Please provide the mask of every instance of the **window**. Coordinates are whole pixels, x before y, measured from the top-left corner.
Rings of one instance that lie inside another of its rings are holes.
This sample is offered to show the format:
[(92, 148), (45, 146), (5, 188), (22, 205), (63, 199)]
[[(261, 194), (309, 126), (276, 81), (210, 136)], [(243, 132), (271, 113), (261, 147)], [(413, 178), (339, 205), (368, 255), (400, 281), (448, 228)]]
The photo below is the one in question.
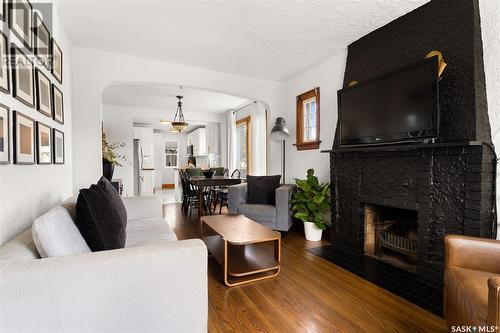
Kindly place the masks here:
[(251, 152), (250, 148), (251, 132), (251, 116), (241, 119), (236, 122), (237, 130), (237, 168), (240, 170), (242, 178), (251, 173)]
[(165, 141), (165, 167), (177, 167), (178, 151), (178, 146), (177, 142), (175, 142)]
[(318, 149), (321, 141), (319, 140), (320, 134), (320, 92), (319, 88), (316, 88), (297, 96), (296, 122), (297, 126), (296, 133), (296, 146), (298, 150)]

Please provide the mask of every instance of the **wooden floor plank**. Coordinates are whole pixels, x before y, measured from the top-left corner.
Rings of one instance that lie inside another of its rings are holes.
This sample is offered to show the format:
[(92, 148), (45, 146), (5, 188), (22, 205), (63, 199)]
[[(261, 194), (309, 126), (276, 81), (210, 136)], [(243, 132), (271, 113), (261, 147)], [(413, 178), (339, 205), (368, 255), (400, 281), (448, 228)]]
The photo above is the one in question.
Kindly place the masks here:
[[(282, 266), (280, 274), (275, 278), (268, 280), (231, 288), (226, 287), (223, 282), (221, 268), (213, 258), (209, 259), (208, 285), (209, 295), (208, 332), (371, 332), (448, 332), (443, 319), (335, 265), (306, 251), (307, 248), (321, 246), (316, 242), (307, 242), (299, 231), (294, 230), (282, 235)], [(179, 239), (199, 238), (199, 223), (194, 212), (191, 216), (183, 214), (178, 204), (166, 204), (164, 208), (164, 215), (174, 229)]]

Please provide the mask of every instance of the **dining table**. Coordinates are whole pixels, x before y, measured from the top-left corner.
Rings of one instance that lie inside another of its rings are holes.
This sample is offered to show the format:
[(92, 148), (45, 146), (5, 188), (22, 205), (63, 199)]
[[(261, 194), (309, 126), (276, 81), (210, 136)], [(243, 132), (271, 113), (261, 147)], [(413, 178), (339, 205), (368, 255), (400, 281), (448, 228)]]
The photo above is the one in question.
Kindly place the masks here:
[(191, 179), (192, 184), (196, 186), (197, 190), (198, 208), (198, 217), (202, 217), (204, 213), (203, 202), (203, 192), (206, 187), (215, 187), (236, 185), (242, 183), (243, 178), (233, 178), (225, 176), (214, 176), (210, 177), (200, 176), (192, 176)]

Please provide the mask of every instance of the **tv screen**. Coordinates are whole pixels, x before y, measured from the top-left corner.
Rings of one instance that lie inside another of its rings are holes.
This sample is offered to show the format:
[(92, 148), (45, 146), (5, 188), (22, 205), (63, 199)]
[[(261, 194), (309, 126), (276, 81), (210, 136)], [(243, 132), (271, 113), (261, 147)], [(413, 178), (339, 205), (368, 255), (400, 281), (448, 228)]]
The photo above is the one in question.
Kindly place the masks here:
[(349, 145), (380, 144), (423, 140), (427, 138), (437, 138), (439, 129), (439, 105), (438, 100), (437, 57), (433, 57), (421, 62), (339, 91), (338, 98), (340, 129), (340, 145)]

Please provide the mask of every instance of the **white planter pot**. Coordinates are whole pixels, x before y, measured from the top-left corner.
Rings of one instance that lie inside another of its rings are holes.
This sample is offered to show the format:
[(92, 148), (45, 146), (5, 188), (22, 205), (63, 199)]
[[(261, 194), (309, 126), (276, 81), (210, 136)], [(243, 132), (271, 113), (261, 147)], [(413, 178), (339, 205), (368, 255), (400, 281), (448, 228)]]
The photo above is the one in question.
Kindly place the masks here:
[(322, 232), (323, 230), (318, 228), (313, 222), (303, 222), (304, 224), (305, 236), (306, 240), (311, 241), (320, 241), (322, 237)]

